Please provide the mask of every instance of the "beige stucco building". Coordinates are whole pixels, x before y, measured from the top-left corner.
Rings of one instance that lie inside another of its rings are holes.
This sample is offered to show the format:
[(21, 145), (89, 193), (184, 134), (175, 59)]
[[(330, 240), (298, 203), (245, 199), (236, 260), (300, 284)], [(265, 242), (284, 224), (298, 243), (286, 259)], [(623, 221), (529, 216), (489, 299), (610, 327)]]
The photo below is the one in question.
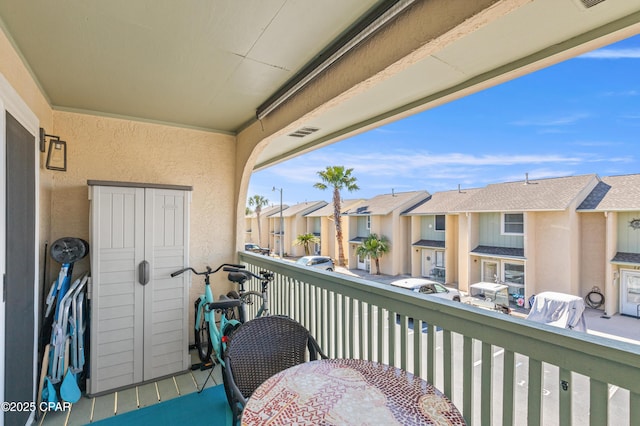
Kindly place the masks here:
[(410, 259), (408, 255), (409, 233), (409, 219), (401, 214), (414, 207), (429, 197), (428, 191), (413, 191), (379, 195), (355, 205), (344, 212), (343, 220), (349, 222), (348, 251), (345, 255), (348, 259), (349, 269), (361, 269), (376, 273), (373, 260), (362, 258), (356, 254), (356, 250), (365, 238), (374, 233), (387, 238), (390, 246), (390, 251), (380, 259), (380, 273), (390, 275), (395, 275), (408, 273), (410, 269)]
[(437, 192), (431, 195), (429, 199), (403, 214), (410, 218), (411, 224), (411, 248), (410, 252), (411, 260), (411, 275), (426, 277), (440, 282), (457, 285), (458, 281), (459, 241), (459, 221), (461, 216), (457, 213), (453, 213), (458, 205), (476, 193), (479, 189), (459, 189), (452, 191)]
[(602, 308), (608, 314), (620, 313), (640, 317), (640, 174), (603, 177), (591, 193), (578, 208), (581, 224), (580, 232), (581, 244), (579, 254), (580, 259), (581, 296), (586, 295), (596, 286), (603, 295), (604, 301), (597, 296), (592, 297), (595, 303), (603, 302)]
[(324, 201), (313, 201), (296, 204), (282, 210), (282, 215), (279, 211), (271, 214), (267, 217), (270, 231), (270, 244), (273, 249), (274, 254), (280, 254), (280, 244), (282, 244), (282, 254), (288, 256), (300, 256), (304, 255), (304, 247), (293, 244), (300, 234), (315, 233), (315, 228), (310, 230), (306, 215), (325, 206), (328, 203)]
[[(313, 232), (317, 234), (318, 224), (319, 220), (319, 232), (317, 236), (320, 240), (320, 255), (329, 256), (334, 259), (338, 259), (338, 245), (335, 221), (334, 218), (334, 204), (328, 203), (327, 205), (306, 215), (312, 226)], [(343, 200), (341, 204), (341, 210), (344, 212), (356, 206), (365, 200), (361, 199), (354, 199), (352, 200)], [(344, 236), (349, 236), (349, 221), (343, 218), (341, 221), (342, 230)], [(343, 248), (346, 254), (346, 237), (343, 240)]]
[[(246, 235), (245, 242), (258, 244), (260, 246), (266, 248), (272, 248), (267, 245), (270, 244), (268, 216), (269, 216), (280, 211), (280, 205), (276, 206), (269, 206), (261, 208), (260, 217), (259, 219), (255, 211), (245, 217), (245, 229)], [(281, 208), (286, 209), (289, 205), (283, 205)]]

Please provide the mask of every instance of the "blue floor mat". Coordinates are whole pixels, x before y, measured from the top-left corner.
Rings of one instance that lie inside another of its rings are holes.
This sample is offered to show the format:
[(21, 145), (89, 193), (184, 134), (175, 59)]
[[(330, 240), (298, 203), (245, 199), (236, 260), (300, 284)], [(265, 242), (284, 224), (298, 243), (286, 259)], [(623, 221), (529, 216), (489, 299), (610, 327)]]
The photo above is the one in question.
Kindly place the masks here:
[(169, 425), (192, 424), (205, 424), (209, 426), (226, 426), (232, 424), (232, 415), (227, 402), (223, 385), (219, 385), (205, 389), (201, 394), (193, 393), (156, 404), (94, 422), (90, 425), (109, 426)]

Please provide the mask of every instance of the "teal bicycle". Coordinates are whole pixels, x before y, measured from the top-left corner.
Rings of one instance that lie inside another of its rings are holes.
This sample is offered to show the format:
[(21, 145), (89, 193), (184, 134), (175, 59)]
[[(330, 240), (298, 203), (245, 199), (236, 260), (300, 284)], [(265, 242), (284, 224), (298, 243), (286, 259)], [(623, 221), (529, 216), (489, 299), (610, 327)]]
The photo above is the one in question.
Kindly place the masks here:
[[(217, 361), (224, 368), (223, 356), (228, 338), (239, 325), (251, 317), (264, 316), (268, 314), (268, 285), (273, 279), (273, 272), (262, 271), (258, 275), (244, 269), (244, 265), (223, 264), (214, 270), (207, 266), (205, 271), (199, 272), (190, 267), (173, 272), (172, 277), (178, 276), (186, 271), (190, 271), (197, 275), (204, 275), (205, 291), (194, 303), (195, 313), (194, 331), (195, 335), (195, 344), (199, 357), (204, 365)], [(211, 289), (210, 276), (221, 269), (227, 272), (229, 281), (237, 283), (239, 287), (237, 292), (231, 291), (215, 300)], [(259, 279), (261, 283), (261, 291), (245, 291), (244, 284), (251, 278)], [(249, 309), (254, 310), (254, 314), (250, 316)], [(215, 361), (210, 356), (215, 353)]]
[[(210, 282), (210, 275), (214, 274), (224, 267), (230, 267), (236, 270), (245, 266), (230, 264), (223, 264), (214, 270), (207, 266), (205, 271), (199, 272), (189, 267), (171, 273), (171, 277), (175, 277), (189, 270), (196, 275), (204, 275), (205, 287), (205, 293), (195, 300), (195, 345), (200, 359), (204, 364), (210, 361), (212, 350), (214, 350), (219, 362), (222, 357), (222, 337), (240, 324), (239, 317), (240, 300), (223, 296), (217, 302), (214, 298)], [(216, 313), (219, 313), (219, 322), (216, 321)]]

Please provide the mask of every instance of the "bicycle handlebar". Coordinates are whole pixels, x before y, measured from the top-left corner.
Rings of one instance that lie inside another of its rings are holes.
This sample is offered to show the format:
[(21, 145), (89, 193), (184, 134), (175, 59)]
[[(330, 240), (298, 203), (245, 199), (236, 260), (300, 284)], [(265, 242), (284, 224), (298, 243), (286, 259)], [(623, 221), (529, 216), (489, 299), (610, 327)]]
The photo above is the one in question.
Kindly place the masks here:
[(187, 271), (191, 271), (197, 275), (209, 275), (218, 272), (220, 269), (230, 267), (237, 269), (244, 269), (245, 267), (244, 265), (230, 264), (224, 263), (214, 270), (213, 270), (208, 266), (206, 266), (206, 271), (201, 272), (197, 272), (196, 270), (191, 267), (184, 268), (175, 272), (171, 273), (171, 277), (175, 277)]

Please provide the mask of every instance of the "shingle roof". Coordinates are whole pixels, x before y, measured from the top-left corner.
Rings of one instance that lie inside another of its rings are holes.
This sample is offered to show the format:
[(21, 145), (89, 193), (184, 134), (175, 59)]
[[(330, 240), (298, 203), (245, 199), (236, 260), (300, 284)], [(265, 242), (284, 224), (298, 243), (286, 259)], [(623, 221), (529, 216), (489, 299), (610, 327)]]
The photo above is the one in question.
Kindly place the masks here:
[(413, 191), (411, 192), (399, 192), (391, 194), (385, 194), (379, 195), (367, 200), (356, 206), (344, 212), (345, 215), (359, 216), (360, 215), (386, 215), (401, 207), (408, 207), (407, 204), (412, 202), (416, 204), (429, 196), (428, 191)]
[(626, 175), (603, 177), (600, 182), (578, 208), (578, 210), (607, 211), (631, 211), (640, 210), (640, 174)]
[(418, 241), (417, 241), (412, 244), (414, 246), (427, 247), (444, 248), (445, 246), (445, 241), (431, 240), (422, 239)]
[(462, 212), (521, 211), (559, 211), (566, 210), (576, 199), (582, 191), (590, 185), (594, 185), (598, 177), (594, 174), (556, 178), (542, 179), (504, 183), (491, 184), (483, 188), (461, 203), (456, 207), (456, 211)]
[[(325, 201), (312, 201), (310, 202), (305, 202), (294, 205), (288, 208), (283, 210), (283, 217), (292, 217), (300, 213), (304, 214), (311, 211), (324, 207), (328, 203)], [(274, 218), (274, 215), (269, 216)]]
[(509, 257), (520, 258), (524, 258), (524, 249), (520, 248), (497, 247), (480, 245), (474, 249), (470, 252), (477, 254), (481, 254), (495, 256)]
[(405, 215), (445, 214), (455, 210), (457, 206), (482, 189), (478, 188), (474, 188), (472, 189), (465, 189), (439, 192), (433, 193), (429, 199), (404, 213)]
[[(308, 217), (325, 217), (332, 216), (334, 212), (334, 207), (332, 201), (325, 206), (306, 215)], [(348, 200), (342, 200), (341, 204), (341, 208), (342, 212), (344, 212), (353, 207), (365, 199), (350, 199)]]
[(617, 263), (636, 264), (640, 264), (640, 254), (636, 253), (631, 253), (617, 252), (611, 262)]
[[(261, 210), (261, 218), (266, 217), (276, 212), (279, 212), (280, 208), (279, 204), (278, 206), (273, 206), (263, 207)], [(250, 214), (250, 215), (246, 216), (246, 218), (253, 218), (257, 217), (255, 211)], [(287, 208), (289, 206), (287, 205), (283, 205), (283, 210)]]

